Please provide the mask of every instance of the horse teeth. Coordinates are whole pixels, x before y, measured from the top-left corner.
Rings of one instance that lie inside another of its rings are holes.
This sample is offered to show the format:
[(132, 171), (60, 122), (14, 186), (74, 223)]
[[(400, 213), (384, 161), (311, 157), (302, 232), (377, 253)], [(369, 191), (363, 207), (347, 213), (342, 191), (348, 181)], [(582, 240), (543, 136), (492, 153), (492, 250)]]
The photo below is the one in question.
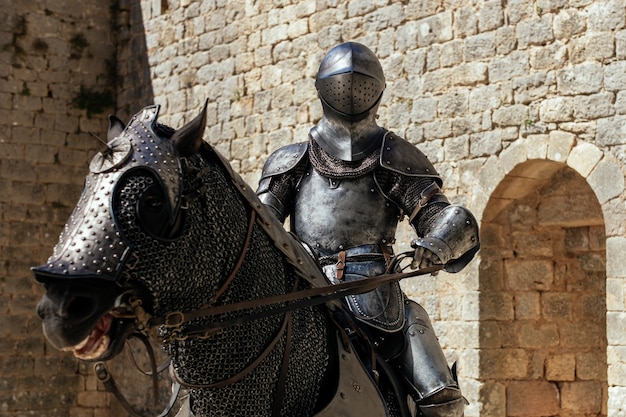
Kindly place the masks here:
[(77, 344), (73, 346), (69, 346), (61, 349), (63, 351), (73, 351), (82, 349), (87, 343), (89, 340), (91, 334), (84, 339), (84, 340)]
[(78, 359), (87, 360), (91, 360), (98, 359), (105, 353), (109, 346), (110, 340), (109, 336), (103, 336), (95, 350), (92, 351), (86, 354), (81, 354)]

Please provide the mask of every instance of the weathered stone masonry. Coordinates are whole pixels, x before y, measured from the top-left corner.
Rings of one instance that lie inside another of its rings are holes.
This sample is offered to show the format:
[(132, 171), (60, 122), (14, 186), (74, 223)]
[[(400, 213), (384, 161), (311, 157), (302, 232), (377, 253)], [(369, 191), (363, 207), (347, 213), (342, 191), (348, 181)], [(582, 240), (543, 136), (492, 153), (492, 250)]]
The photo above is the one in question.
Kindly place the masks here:
[[(308, 129), (322, 116), (313, 83), (318, 64), (329, 48), (348, 39), (365, 43), (379, 55), (388, 79), (379, 122), (414, 142), (429, 156), (445, 179), (446, 192), (452, 200), (469, 207), (481, 222), (484, 245), (478, 260), (458, 275), (442, 274), (405, 283), (405, 290), (430, 312), (449, 360), (459, 360), (461, 384), (470, 402), (466, 416), (626, 416), (626, 199), (624, 177), (626, 151), (626, 0), (483, 0), (351, 1), (322, 0), (238, 1), (147, 0), (110, 2), (38, 1), (29, 4), (13, 2), (0, 13), (5, 23), (0, 29), (0, 277), (1, 322), (0, 355), (0, 415), (116, 416), (115, 403), (102, 393), (86, 367), (45, 345), (33, 307), (41, 291), (32, 282), (27, 267), (45, 260), (79, 192), (89, 159), (97, 147), (86, 132), (106, 133), (106, 113), (114, 110), (124, 119), (149, 102), (162, 104), (162, 120), (177, 127), (194, 115), (208, 98), (210, 114), (206, 140), (226, 155), (251, 184), (256, 184), (264, 158), (281, 145), (306, 140)], [(106, 102), (111, 91), (116, 105), (93, 107)], [(405, 243), (411, 234), (404, 229), (400, 240)]]

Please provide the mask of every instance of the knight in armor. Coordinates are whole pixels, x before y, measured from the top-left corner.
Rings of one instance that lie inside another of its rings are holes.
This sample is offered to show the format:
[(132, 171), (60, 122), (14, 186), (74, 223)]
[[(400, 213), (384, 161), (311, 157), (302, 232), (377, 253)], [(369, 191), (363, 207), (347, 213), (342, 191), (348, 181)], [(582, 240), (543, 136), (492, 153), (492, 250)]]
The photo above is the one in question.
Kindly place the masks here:
[[(392, 259), (397, 224), (405, 215), (417, 235), (410, 245), (415, 249), (411, 267), (422, 268), (438, 264), (449, 272), (458, 272), (473, 258), (479, 247), (478, 227), (475, 218), (467, 209), (450, 203), (441, 190), (442, 180), (433, 166), (421, 151), (404, 139), (377, 124), (376, 114), (386, 84), (381, 64), (371, 50), (359, 43), (347, 42), (332, 48), (321, 62), (315, 83), (323, 110), (323, 118), (310, 131), (308, 141), (286, 146), (275, 151), (265, 163), (257, 194), (282, 222), (290, 216), (291, 229), (318, 258), (329, 280), (334, 283), (363, 279), (386, 273)], [(345, 297), (347, 306), (387, 362), (399, 370), (410, 388), (411, 408), (424, 416), (462, 416), (466, 402), (460, 391), (455, 373), (449, 368), (426, 311), (418, 304), (406, 298), (397, 281), (367, 293)]]

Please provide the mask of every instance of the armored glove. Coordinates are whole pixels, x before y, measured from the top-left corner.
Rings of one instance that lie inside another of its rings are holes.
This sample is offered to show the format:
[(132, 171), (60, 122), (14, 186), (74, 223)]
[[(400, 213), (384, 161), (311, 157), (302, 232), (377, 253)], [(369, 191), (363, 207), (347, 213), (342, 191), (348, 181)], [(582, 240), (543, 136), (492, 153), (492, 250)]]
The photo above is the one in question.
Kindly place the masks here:
[(453, 204), (443, 209), (439, 214), (433, 225), (426, 235), (412, 241), (411, 246), (416, 249), (411, 268), (422, 268), (436, 264), (444, 264), (446, 272), (458, 272), (471, 260), (480, 247), (478, 232), (478, 225), (473, 215), (465, 208)]
[(417, 240), (413, 240), (411, 243), (411, 247), (415, 249), (411, 266), (412, 269), (421, 269), (429, 267), (435, 265), (443, 265), (443, 260), (432, 251), (424, 247), (419, 245)]

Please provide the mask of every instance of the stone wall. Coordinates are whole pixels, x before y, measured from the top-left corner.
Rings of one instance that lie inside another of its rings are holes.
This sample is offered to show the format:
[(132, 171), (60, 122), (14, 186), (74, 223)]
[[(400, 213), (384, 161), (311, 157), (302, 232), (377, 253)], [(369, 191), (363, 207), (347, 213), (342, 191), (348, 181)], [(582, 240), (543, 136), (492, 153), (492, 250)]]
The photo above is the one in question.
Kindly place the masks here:
[(34, 307), (44, 291), (33, 280), (29, 268), (45, 262), (81, 191), (88, 162), (98, 147), (88, 131), (106, 138), (106, 113), (114, 113), (116, 97), (116, 44), (113, 15), (124, 15), (124, 10), (106, 2), (72, 1), (47, 1), (5, 2), (0, 13), (3, 24), (0, 30), (0, 337), (0, 416), (57, 416), (104, 417), (110, 415), (110, 398), (98, 384), (89, 364), (79, 363), (68, 353), (59, 352), (45, 341)]
[[(570, 167), (592, 191), (585, 194), (601, 208), (595, 219), (582, 221), (571, 234), (586, 230), (599, 240), (592, 252), (604, 261), (605, 302), (606, 374), (600, 413), (615, 417), (626, 414), (626, 267), (623, 262), (626, 240), (624, 165), (626, 161), (626, 2), (622, 0), (548, 0), (470, 1), (466, 0), (352, 1), (324, 0), (236, 1), (146, 0), (105, 5), (67, 0), (55, 3), (12, 4), (3, 16), (9, 24), (0, 29), (0, 95), (0, 189), (0, 246), (4, 336), (0, 351), (2, 374), (0, 414), (24, 412), (33, 399), (13, 386), (16, 376), (41, 382), (35, 367), (46, 360), (64, 369), (52, 373), (67, 376), (64, 400), (48, 415), (65, 415), (70, 410), (77, 415), (106, 414), (108, 399), (93, 392), (98, 388), (74, 363), (45, 345), (32, 310), (40, 292), (30, 279), (27, 267), (45, 260), (78, 193), (93, 146), (84, 132), (105, 132), (102, 114), (75, 98), (105, 92), (115, 84), (118, 115), (125, 119), (151, 101), (163, 105), (161, 120), (176, 127), (192, 118), (209, 99), (209, 119), (206, 140), (227, 156), (248, 182), (256, 185), (263, 162), (272, 150), (289, 143), (306, 140), (308, 130), (322, 115), (312, 80), (323, 55), (339, 42), (354, 40), (367, 44), (380, 58), (388, 78), (379, 123), (406, 137), (426, 152), (444, 178), (446, 194), (455, 202), (470, 207), (488, 233), (494, 221), (527, 203), (528, 191), (543, 188), (561, 168)], [(492, 311), (488, 267), (504, 259), (487, 246), (477, 260), (459, 275), (443, 274), (407, 282), (404, 289), (428, 309), (450, 362), (459, 359), (461, 384), (470, 402), (466, 416), (543, 415), (541, 409), (519, 415), (512, 392), (525, 392), (528, 374), (497, 381), (484, 361), (504, 347), (488, 337), (491, 329), (517, 325), (515, 313)], [(559, 387), (568, 382), (548, 377), (548, 366), (570, 376), (578, 354), (544, 362), (546, 373), (533, 382)], [(577, 190), (559, 198), (568, 203), (561, 215), (576, 211)], [(513, 248), (512, 233), (501, 233), (502, 247)], [(547, 231), (539, 224), (527, 233), (537, 239)], [(108, 62), (115, 62), (116, 83), (111, 82)], [(403, 230), (400, 241), (406, 242), (410, 232)], [(572, 391), (561, 391), (561, 398), (574, 395)], [(111, 24), (118, 39), (109, 35)], [(534, 356), (556, 357), (550, 352)]]

